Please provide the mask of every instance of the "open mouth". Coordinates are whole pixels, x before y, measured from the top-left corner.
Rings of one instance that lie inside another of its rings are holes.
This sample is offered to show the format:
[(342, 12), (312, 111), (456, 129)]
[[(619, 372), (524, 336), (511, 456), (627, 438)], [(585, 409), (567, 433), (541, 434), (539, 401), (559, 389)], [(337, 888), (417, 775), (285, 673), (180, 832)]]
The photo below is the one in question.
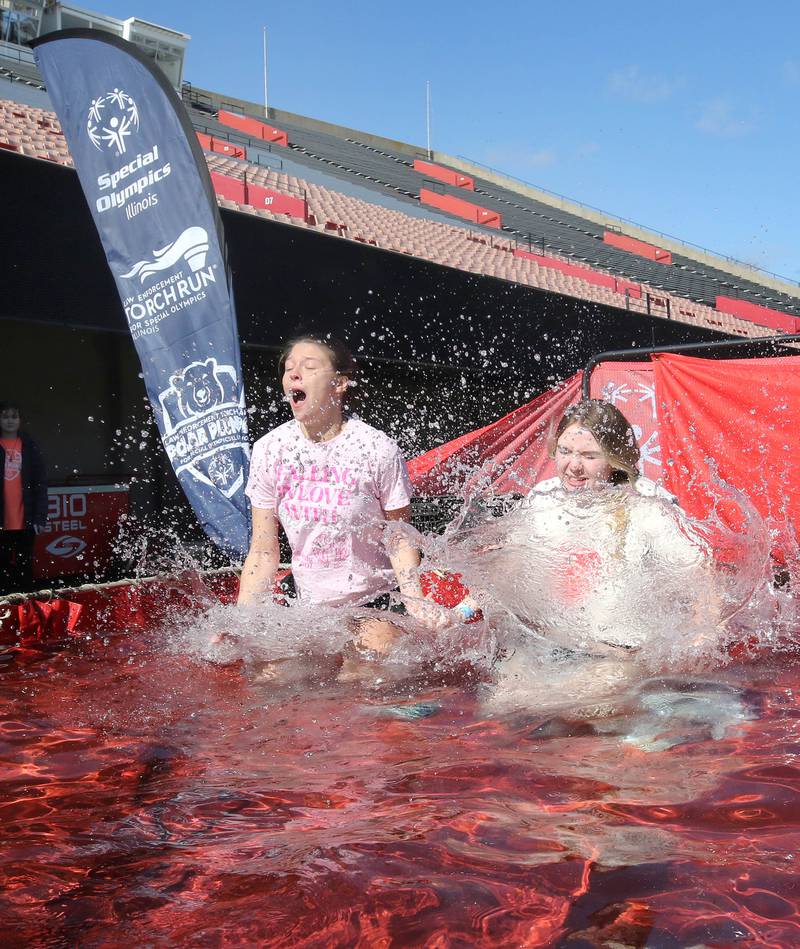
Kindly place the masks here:
[(303, 390), (299, 389), (291, 389), (290, 392), (290, 399), (293, 405), (296, 405), (302, 402), (306, 399), (306, 394)]

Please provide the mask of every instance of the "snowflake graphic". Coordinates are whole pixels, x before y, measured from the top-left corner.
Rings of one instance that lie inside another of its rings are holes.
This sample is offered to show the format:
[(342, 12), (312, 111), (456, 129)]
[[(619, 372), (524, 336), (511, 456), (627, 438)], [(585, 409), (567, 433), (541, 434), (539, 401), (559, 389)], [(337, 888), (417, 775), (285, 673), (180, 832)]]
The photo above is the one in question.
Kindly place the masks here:
[(659, 433), (655, 429), (644, 442), (641, 441), (643, 432), (641, 426), (633, 425), (634, 433), (640, 448), (640, 463), (641, 469), (644, 473), (644, 465), (649, 464), (661, 468)]
[(603, 388), (601, 394), (602, 398), (614, 405), (618, 403), (626, 404), (632, 393), (630, 387), (627, 383), (618, 384), (610, 381)]
[(656, 410), (655, 386), (644, 383), (639, 383), (637, 386), (636, 394), (639, 394), (639, 403), (649, 402), (651, 410), (651, 417), (656, 420)]

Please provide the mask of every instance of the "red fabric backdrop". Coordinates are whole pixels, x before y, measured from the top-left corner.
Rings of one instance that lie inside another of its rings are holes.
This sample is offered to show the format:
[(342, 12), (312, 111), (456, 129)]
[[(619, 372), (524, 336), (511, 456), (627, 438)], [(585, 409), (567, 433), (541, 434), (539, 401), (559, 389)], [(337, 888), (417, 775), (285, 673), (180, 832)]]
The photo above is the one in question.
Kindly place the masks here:
[[(423, 496), (462, 495), (465, 484), (480, 467), (487, 466), (491, 488), (496, 493), (519, 492), (539, 481), (554, 475), (555, 469), (548, 453), (548, 436), (568, 406), (580, 400), (582, 373), (578, 372), (556, 389), (546, 392), (497, 421), (442, 445), (410, 461), (409, 470), (417, 492)], [(598, 367), (592, 375), (591, 397), (605, 399), (618, 407), (632, 423), (642, 454), (642, 474), (656, 482), (662, 476), (653, 371), (651, 363), (608, 362)]]
[(461, 495), (466, 481), (483, 465), (490, 465), (493, 473), (490, 477), (491, 488), (497, 493), (521, 492), (521, 486), (552, 475), (554, 470), (547, 454), (547, 438), (552, 423), (557, 422), (566, 407), (579, 400), (582, 374), (578, 372), (557, 389), (546, 392), (497, 421), (426, 452), (409, 462), (409, 471), (417, 493), (426, 496)]
[(656, 407), (655, 385), (652, 363), (605, 362), (601, 364), (594, 370), (591, 380), (591, 397), (607, 400), (621, 410), (632, 425), (641, 452), (640, 471), (642, 475), (654, 481), (662, 481), (662, 466), (659, 428)]
[[(641, 474), (666, 485), (688, 513), (705, 520), (714, 506), (723, 524), (736, 530), (742, 526), (741, 508), (713, 484), (712, 467), (726, 483), (748, 495), (773, 533), (773, 552), (779, 557), (797, 549), (796, 531), (800, 525), (800, 356), (736, 360), (712, 360), (665, 354), (650, 363), (603, 363), (592, 373), (592, 397), (607, 399), (622, 410), (633, 425), (641, 450)], [(497, 493), (521, 491), (555, 472), (547, 453), (548, 435), (566, 407), (580, 398), (580, 372), (553, 391), (547, 392), (495, 422), (415, 458), (409, 466), (417, 491), (423, 495), (463, 495), (466, 484), (481, 466), (489, 486)]]
[(682, 507), (694, 516), (707, 517), (713, 502), (712, 465), (724, 481), (748, 495), (773, 532), (776, 554), (796, 549), (793, 534), (800, 526), (800, 357), (784, 357), (717, 361), (676, 355), (662, 355), (653, 362), (661, 429), (661, 445), (665, 466), (665, 486), (679, 497)]

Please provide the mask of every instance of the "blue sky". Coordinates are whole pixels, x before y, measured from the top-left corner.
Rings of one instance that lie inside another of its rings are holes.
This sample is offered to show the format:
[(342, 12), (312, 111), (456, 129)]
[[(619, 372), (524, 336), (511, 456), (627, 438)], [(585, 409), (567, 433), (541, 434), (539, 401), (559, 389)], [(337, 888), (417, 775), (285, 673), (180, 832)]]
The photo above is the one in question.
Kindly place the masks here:
[(476, 160), (581, 202), (800, 281), (800, 254), (795, 218), (799, 208), (800, 5), (788, 0), (762, 2), (678, 0), (662, 5), (616, 0), (612, 3), (487, 3), (288, 0), (260, 5), (233, 0), (222, 3), (99, 2), (85, 6), (122, 18), (133, 15), (192, 34), (184, 77), (195, 84), (256, 101), (263, 101), (262, 26), (269, 28), (270, 105), (422, 145), (425, 141), (425, 81), (432, 81), (434, 148)]

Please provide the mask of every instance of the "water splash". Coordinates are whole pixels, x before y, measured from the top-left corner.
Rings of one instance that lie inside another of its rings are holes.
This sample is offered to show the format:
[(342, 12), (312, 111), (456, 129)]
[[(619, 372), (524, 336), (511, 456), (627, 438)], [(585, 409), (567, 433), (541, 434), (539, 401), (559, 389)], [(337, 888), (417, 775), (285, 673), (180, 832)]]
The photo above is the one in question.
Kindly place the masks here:
[[(525, 498), (492, 495), (493, 472), (484, 467), (471, 472), (462, 509), (442, 536), (418, 533), (408, 524), (391, 525), (425, 550), (426, 565), (460, 572), (485, 614), (484, 623), (428, 630), (410, 617), (381, 613), (403, 632), (392, 648), (374, 663), (373, 681), (407, 681), (424, 674), (465, 668), (473, 680), (493, 683), (484, 693), (488, 707), (583, 711), (590, 717), (613, 714), (623, 693), (652, 675), (698, 673), (728, 664), (742, 642), (748, 650), (792, 648), (799, 616), (796, 597), (773, 584), (769, 531), (746, 497), (715, 477), (713, 487), (719, 500), (705, 521), (692, 521), (670, 502), (614, 487), (572, 494), (557, 490), (542, 498), (519, 482)], [(215, 605), (187, 623), (185, 613), (167, 621), (169, 648), (217, 664), (241, 662), (255, 674), (267, 664), (294, 663), (312, 678), (333, 674), (357, 635), (359, 610), (329, 609), (297, 600), (288, 608), (269, 602), (246, 610)], [(200, 566), (203, 560), (175, 539), (167, 551), (132, 531), (127, 534), (142, 573)], [(726, 504), (738, 512), (735, 519), (724, 513)]]
[(526, 706), (541, 709), (584, 706), (589, 713), (609, 714), (622, 691), (653, 674), (697, 673), (727, 664), (743, 643), (750, 652), (792, 642), (798, 619), (797, 601), (788, 589), (776, 589), (770, 557), (770, 532), (748, 499), (715, 476), (713, 488), (719, 501), (705, 521), (693, 521), (665, 497), (650, 497), (612, 486), (595, 491), (570, 494), (560, 490), (529, 494), (508, 510), (508, 500), (493, 496), (490, 490), (473, 490), (444, 536), (428, 543), (429, 554), (462, 574), (483, 609), (499, 645), (494, 666), (495, 688), (489, 700), (497, 707)]
[(611, 488), (596, 492), (534, 494), (500, 518), (477, 520), (447, 537), (449, 561), (463, 573), (470, 587), (481, 592), (486, 612), (509, 616), (515, 627), (526, 631), (529, 637), (562, 648), (593, 655), (621, 649), (642, 651), (676, 662), (681, 656), (713, 651), (721, 639), (708, 633), (720, 620), (721, 607), (714, 596), (704, 539), (665, 501), (640, 496), (626, 490)]

